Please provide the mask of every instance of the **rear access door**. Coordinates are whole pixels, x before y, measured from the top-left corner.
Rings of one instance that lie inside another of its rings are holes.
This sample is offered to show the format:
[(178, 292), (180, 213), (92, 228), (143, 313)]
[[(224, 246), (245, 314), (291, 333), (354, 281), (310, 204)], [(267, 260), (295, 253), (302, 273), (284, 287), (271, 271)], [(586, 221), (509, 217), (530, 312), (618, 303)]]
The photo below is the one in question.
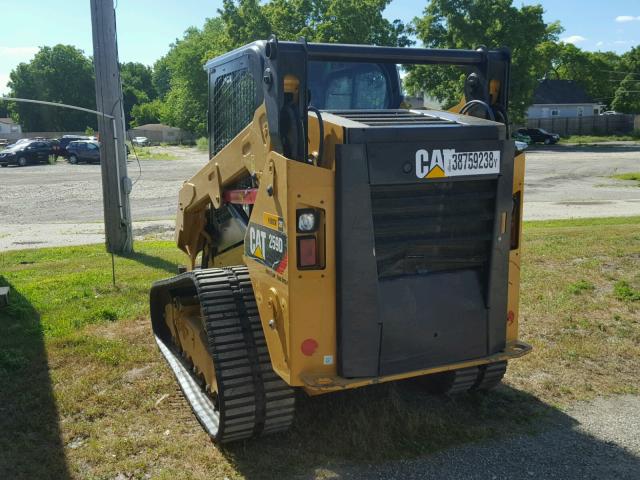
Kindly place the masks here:
[(412, 118), (410, 127), (387, 119), (383, 127), (376, 127), (380, 114), (379, 110), (372, 122), (354, 112), (349, 119), (364, 123), (368, 128), (347, 130), (348, 145), (338, 146), (337, 177), (338, 224), (338, 292), (339, 368), (342, 377), (362, 377), (395, 374), (486, 356), (504, 349), (505, 337), (510, 216), (512, 207), (513, 142), (505, 141), (503, 126), (476, 119), (467, 125), (448, 119), (429, 119), (419, 126), (420, 118)]

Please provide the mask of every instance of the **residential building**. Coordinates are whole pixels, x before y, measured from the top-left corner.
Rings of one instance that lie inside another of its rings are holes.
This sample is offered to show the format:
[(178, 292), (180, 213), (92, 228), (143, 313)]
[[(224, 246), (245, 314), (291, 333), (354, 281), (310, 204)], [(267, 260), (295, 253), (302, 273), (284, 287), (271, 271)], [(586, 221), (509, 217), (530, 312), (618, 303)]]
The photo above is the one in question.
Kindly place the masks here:
[(545, 79), (540, 82), (534, 93), (533, 103), (529, 108), (527, 112), (527, 118), (531, 119), (560, 117), (564, 118), (587, 117), (601, 114), (602, 109), (602, 105), (591, 97), (587, 93), (578, 83), (572, 80), (557, 80)]
[(0, 118), (0, 135), (5, 134), (19, 134), (22, 132), (21, 125), (16, 123), (10, 118)]

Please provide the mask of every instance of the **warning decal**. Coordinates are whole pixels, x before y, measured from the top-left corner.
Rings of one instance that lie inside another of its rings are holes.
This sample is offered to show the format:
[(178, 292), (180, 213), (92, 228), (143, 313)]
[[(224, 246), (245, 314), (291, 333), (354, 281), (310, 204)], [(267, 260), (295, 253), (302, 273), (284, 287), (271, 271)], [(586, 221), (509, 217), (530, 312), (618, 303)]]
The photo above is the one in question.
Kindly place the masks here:
[(287, 238), (284, 233), (261, 225), (250, 222), (245, 235), (244, 244), (244, 251), (245, 255), (261, 263), (279, 273), (283, 273), (286, 268), (288, 259), (287, 250)]

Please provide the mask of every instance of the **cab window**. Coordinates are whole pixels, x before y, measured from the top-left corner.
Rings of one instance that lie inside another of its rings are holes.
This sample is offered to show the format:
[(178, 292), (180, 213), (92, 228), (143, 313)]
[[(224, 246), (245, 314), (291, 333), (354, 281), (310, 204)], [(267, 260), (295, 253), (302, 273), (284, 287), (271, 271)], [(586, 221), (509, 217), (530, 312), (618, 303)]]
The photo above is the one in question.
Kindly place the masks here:
[(391, 81), (386, 73), (380, 65), (371, 63), (341, 62), (309, 62), (308, 86), (311, 92), (311, 104), (317, 108), (329, 110), (358, 109), (375, 109), (396, 108), (391, 103)]

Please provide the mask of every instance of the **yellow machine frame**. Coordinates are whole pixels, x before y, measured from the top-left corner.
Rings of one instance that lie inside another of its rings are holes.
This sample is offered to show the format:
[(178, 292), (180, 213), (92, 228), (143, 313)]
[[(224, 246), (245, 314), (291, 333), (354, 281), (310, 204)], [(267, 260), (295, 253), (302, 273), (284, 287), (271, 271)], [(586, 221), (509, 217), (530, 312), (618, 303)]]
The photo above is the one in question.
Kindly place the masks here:
[[(183, 185), (179, 195), (176, 237), (179, 247), (189, 255), (191, 270), (195, 267), (198, 254), (205, 240), (205, 213), (210, 203), (215, 209), (221, 205), (223, 189), (248, 173), (259, 178), (259, 188), (250, 222), (273, 229), (278, 220), (282, 221), (289, 239), (296, 239), (296, 209), (313, 208), (323, 211), (325, 229), (318, 238), (321, 245), (320, 251), (326, 251), (322, 270), (304, 270), (291, 263), (281, 275), (244, 254), (242, 245), (215, 257), (209, 267), (219, 267), (244, 263), (249, 270), (273, 368), (289, 385), (303, 387), (306, 392), (313, 395), (501, 361), (522, 356), (530, 350), (529, 346), (518, 340), (518, 318), (522, 200), (517, 205), (517, 248), (510, 251), (506, 349), (501, 353), (479, 359), (387, 376), (351, 379), (340, 377), (337, 373), (336, 317), (335, 304), (336, 289), (335, 240), (335, 159), (333, 155), (335, 145), (343, 142), (343, 131), (341, 126), (324, 121), (325, 166), (321, 167), (288, 159), (271, 149), (264, 105), (256, 110), (253, 121), (232, 141), (227, 145), (198, 173)], [(525, 157), (521, 152), (514, 160), (513, 194), (522, 199)], [(319, 146), (319, 131), (317, 117), (309, 115), (309, 151), (313, 152)], [(182, 334), (182, 338), (192, 337), (193, 358), (202, 356), (194, 332)], [(301, 346), (307, 339), (317, 345), (312, 355), (303, 353)], [(289, 241), (289, 256), (296, 258), (296, 241)], [(291, 82), (287, 88), (294, 89), (298, 86)]]

